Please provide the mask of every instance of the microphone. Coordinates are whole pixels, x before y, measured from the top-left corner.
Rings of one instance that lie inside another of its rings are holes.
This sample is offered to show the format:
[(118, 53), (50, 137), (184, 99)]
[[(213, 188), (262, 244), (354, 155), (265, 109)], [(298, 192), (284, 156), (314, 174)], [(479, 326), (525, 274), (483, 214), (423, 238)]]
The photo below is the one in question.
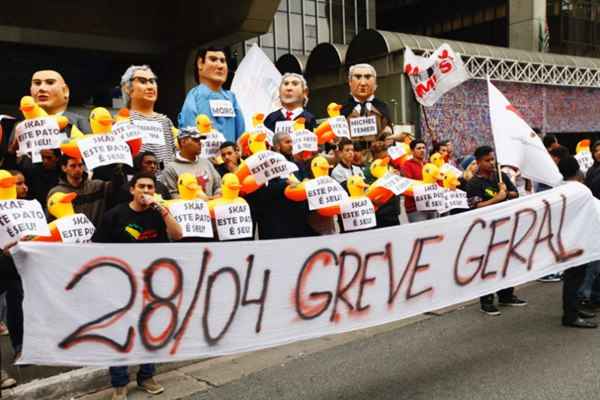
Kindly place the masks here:
[(142, 203), (145, 205), (148, 205), (151, 210), (160, 213), (162, 213), (162, 207), (156, 202), (154, 202), (152, 196), (146, 195), (145, 196), (144, 194)]

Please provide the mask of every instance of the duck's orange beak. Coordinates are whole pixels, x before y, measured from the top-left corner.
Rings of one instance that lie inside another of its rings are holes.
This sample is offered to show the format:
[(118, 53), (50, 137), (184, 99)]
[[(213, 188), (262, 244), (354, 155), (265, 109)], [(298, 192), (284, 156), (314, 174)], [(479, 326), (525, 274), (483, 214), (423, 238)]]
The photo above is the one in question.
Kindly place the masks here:
[(69, 203), (73, 201), (77, 196), (77, 193), (73, 192), (71, 192), (66, 194), (65, 194), (60, 201), (60, 203)]
[(0, 188), (9, 188), (15, 185), (17, 180), (17, 177), (15, 176), (12, 176), (1, 179), (0, 180)]

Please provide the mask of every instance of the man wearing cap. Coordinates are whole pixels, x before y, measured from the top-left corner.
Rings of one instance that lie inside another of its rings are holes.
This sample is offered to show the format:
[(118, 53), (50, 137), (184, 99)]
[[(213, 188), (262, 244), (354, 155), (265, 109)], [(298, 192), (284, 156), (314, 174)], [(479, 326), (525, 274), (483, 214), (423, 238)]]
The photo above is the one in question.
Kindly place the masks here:
[[(356, 129), (363, 129), (359, 136), (365, 136), (365, 139), (373, 138), (378, 134), (384, 132), (392, 133), (392, 122), (387, 105), (382, 101), (375, 97), (375, 92), (377, 88), (375, 68), (369, 64), (357, 64), (350, 67), (349, 71), (348, 80), (350, 91), (350, 96), (343, 106), (341, 112), (348, 120), (351, 130), (351, 136), (354, 138), (358, 137)], [(375, 117), (376, 128), (366, 120), (368, 117)], [(360, 118), (364, 123), (358, 123)], [(371, 132), (368, 132), (371, 126)]]
[(204, 192), (209, 197), (220, 195), (221, 191), (220, 187), (222, 179), (210, 160), (199, 157), (201, 150), (201, 134), (194, 129), (181, 129), (178, 138), (180, 150), (176, 155), (175, 160), (167, 164), (161, 176), (161, 180), (168, 189), (173, 198), (179, 198), (178, 187), (177, 183), (179, 175), (186, 173), (191, 173), (197, 177), (198, 181)]
[(195, 60), (194, 67), (196, 72), (195, 78), (198, 85), (189, 91), (178, 118), (179, 128), (195, 127), (195, 119), (200, 114), (208, 115), (212, 122), (213, 127), (224, 135), (227, 141), (235, 142), (245, 132), (245, 124), (241, 109), (233, 92), (222, 88), (228, 77), (228, 67), (225, 53), (222, 49), (211, 47), (199, 50)]

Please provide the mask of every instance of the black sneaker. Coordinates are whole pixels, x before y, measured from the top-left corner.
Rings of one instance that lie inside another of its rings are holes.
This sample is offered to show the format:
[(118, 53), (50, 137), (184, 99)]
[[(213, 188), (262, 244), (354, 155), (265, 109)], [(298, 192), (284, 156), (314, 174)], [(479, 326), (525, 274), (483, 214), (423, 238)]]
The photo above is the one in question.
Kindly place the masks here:
[(494, 304), (481, 304), (480, 309), (480, 311), (487, 314), (487, 315), (496, 316), (502, 315), (500, 314), (502, 313), (498, 310)]
[(504, 299), (499, 299), (499, 305), (502, 306), (507, 306), (518, 307), (525, 306), (529, 303), (525, 300), (519, 299), (518, 297), (514, 296), (510, 297), (512, 298)]
[(539, 282), (549, 283), (556, 282), (560, 282), (561, 280), (561, 275), (559, 274), (551, 274), (538, 279), (536, 280)]

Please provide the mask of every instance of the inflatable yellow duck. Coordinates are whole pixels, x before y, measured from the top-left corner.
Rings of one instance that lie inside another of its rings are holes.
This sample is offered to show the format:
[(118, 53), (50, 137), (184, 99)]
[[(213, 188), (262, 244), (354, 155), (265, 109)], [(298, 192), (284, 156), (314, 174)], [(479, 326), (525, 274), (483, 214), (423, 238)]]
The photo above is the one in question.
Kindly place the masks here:
[[(48, 113), (36, 103), (33, 97), (29, 96), (25, 96), (21, 98), (21, 99), (19, 108), (23, 115), (26, 120), (31, 119), (37, 118), (48, 117)], [(68, 125), (69, 121), (65, 116), (59, 115), (51, 116), (56, 119), (58, 126), (61, 131)]]
[(330, 121), (331, 118), (339, 117), (341, 115), (340, 112), (343, 106), (332, 101), (327, 107), (327, 113), (329, 118), (325, 121), (320, 124), (315, 130), (318, 140), (318, 144), (330, 143), (333, 142), (336, 136), (332, 129)]
[[(307, 199), (307, 193), (306, 195), (305, 185), (309, 180), (304, 181), (296, 184), (296, 183), (287, 186), (284, 192), (285, 196), (290, 200), (295, 201), (303, 201)], [(317, 178), (329, 175), (329, 171), (331, 167), (329, 163), (325, 157), (321, 156), (317, 156), (312, 159), (311, 164), (311, 171), (314, 177)]]
[(243, 204), (247, 205), (246, 200), (239, 196), (240, 190), (242, 186), (237, 176), (233, 173), (226, 173), (222, 179), (221, 188), (222, 194), (219, 198), (210, 200), (208, 203), (209, 210), (212, 218), (214, 218), (214, 211), (215, 207), (223, 205), (238, 204)]
[(184, 173), (179, 175), (177, 185), (178, 185), (179, 199), (182, 200), (192, 200), (201, 199), (205, 200), (208, 198), (203, 189), (198, 182), (198, 179), (191, 173)]
[(430, 161), (439, 168), (443, 168), (441, 167), (446, 163), (443, 156), (438, 152), (436, 152), (430, 156)]
[(460, 182), (457, 175), (451, 170), (446, 170), (442, 175), (442, 186), (447, 189), (452, 190), (456, 190), (457, 187), (460, 186)]
[[(354, 175), (349, 177), (346, 182), (347, 188), (350, 195), (350, 199), (357, 200), (363, 199), (367, 199), (371, 201), (366, 194), (369, 187), (369, 185), (364, 182), (364, 178), (358, 175)], [(341, 214), (341, 209), (339, 205), (318, 209), (319, 214), (323, 216), (329, 217)]]
[(59, 192), (55, 192), (48, 198), (47, 205), (48, 213), (57, 219), (47, 224), (50, 231), (50, 236), (38, 236), (33, 239), (35, 241), (58, 242), (62, 242), (62, 238), (57, 227), (56, 221), (62, 218), (71, 216), (76, 214), (75, 213), (72, 202), (77, 197), (77, 193), (73, 192), (69, 193)]
[(17, 194), (16, 185), (17, 178), (10, 173), (9, 171), (5, 170), (0, 170), (0, 200), (12, 200), (17, 198)]

